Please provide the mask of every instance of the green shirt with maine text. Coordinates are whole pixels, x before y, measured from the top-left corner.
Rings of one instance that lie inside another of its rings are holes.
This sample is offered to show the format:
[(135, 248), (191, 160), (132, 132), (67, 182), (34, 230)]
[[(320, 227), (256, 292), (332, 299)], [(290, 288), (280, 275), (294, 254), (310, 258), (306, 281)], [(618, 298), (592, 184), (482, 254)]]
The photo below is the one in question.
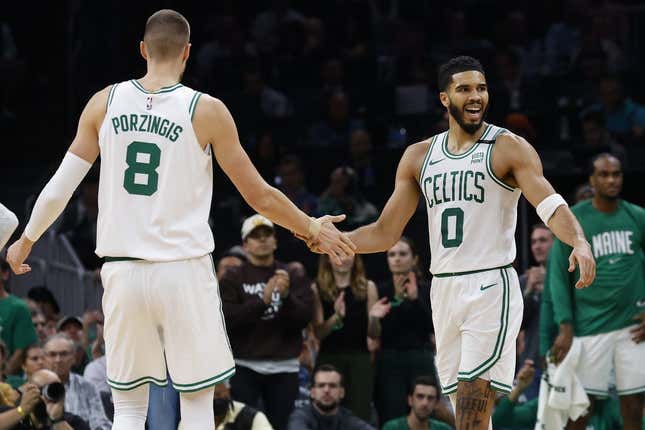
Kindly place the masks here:
[(567, 271), (569, 264), (568, 259), (572, 248), (558, 240), (555, 241), (550, 252), (547, 274), (554, 308), (554, 323), (573, 322), (575, 336), (586, 336), (618, 330), (636, 323), (634, 316), (645, 311), (645, 256), (644, 252), (645, 210), (639, 206), (620, 200), (617, 210), (611, 213), (600, 212), (593, 206), (591, 199), (575, 205), (572, 209), (583, 229), (586, 238), (591, 245), (596, 263), (596, 278), (588, 288), (576, 289), (574, 285), (579, 278), (578, 267), (572, 274)]

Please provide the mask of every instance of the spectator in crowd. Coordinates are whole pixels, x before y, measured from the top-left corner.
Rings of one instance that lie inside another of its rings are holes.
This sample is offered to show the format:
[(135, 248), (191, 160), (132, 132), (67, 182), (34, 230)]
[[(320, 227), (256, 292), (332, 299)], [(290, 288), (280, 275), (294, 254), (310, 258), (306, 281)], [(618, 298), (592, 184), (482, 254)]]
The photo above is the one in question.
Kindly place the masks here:
[(27, 299), (36, 303), (41, 312), (45, 315), (50, 333), (52, 334), (56, 332), (56, 325), (60, 318), (60, 308), (56, 299), (51, 291), (45, 286), (37, 286), (29, 289), (27, 295)]
[(359, 255), (344, 261), (342, 265), (333, 264), (326, 255), (320, 255), (316, 280), (313, 285), (315, 308), (313, 324), (316, 336), (321, 342), (317, 363), (333, 364), (344, 376), (343, 391), (344, 404), (360, 418), (366, 420), (370, 419), (370, 407), (373, 385), (373, 371), (367, 344), (368, 311), (376, 302), (378, 294), (375, 284), (366, 277), (362, 259)]
[(319, 211), (335, 215), (340, 214), (346, 214), (347, 217), (345, 223), (348, 229), (354, 228), (372, 222), (378, 216), (378, 212), (375, 206), (363, 198), (358, 187), (358, 178), (355, 170), (347, 166), (342, 166), (335, 169), (331, 174), (328, 188), (322, 194), (319, 201)]
[(289, 7), (289, 0), (272, 0), (270, 8), (257, 14), (251, 26), (251, 35), (255, 44), (262, 55), (269, 55), (274, 52), (278, 46), (279, 40), (279, 29), (284, 24), (292, 21), (301, 22), (306, 18), (298, 11)]
[(273, 430), (267, 418), (262, 412), (255, 409), (240, 402), (232, 400), (229, 381), (226, 381), (215, 386), (213, 404), (215, 419), (215, 430), (227, 430), (231, 428), (238, 430)]
[(289, 419), (288, 430), (334, 430), (338, 429), (349, 430), (375, 430), (368, 423), (355, 416), (352, 411), (341, 406), (342, 401), (345, 395), (345, 391), (343, 374), (333, 365), (322, 364), (314, 371), (311, 392), (312, 403), (297, 409), (292, 413)]
[(301, 407), (310, 403), (310, 397), (311, 379), (319, 349), (320, 344), (314, 333), (312, 324), (309, 324), (303, 331), (303, 339), (301, 352), (299, 358), (299, 395), (295, 403), (296, 408)]
[(293, 114), (293, 109), (290, 101), (283, 93), (267, 85), (258, 67), (248, 67), (244, 72), (244, 92), (249, 102), (257, 103), (257, 107), (264, 118), (276, 120), (287, 118)]
[(21, 299), (11, 294), (7, 290), (7, 283), (9, 279), (10, 269), (6, 261), (0, 256), (0, 337), (7, 347), (7, 355), (5, 372), (8, 376), (19, 372), (26, 347), (37, 342), (38, 338), (31, 320), (31, 315), (27, 304)]
[(236, 373), (231, 381), (233, 398), (257, 409), (262, 403), (267, 416), (274, 428), (282, 429), (286, 427), (287, 420), (298, 394), (298, 357), (301, 351), (302, 337), (301, 331), (310, 322), (313, 309), (313, 299), (311, 291), (305, 279), (274, 258), (277, 244), (273, 222), (258, 214), (246, 219), (242, 225), (241, 236), (248, 260), (239, 267), (228, 270), (219, 282), (229, 337), (236, 363)]
[(440, 392), (435, 378), (430, 376), (418, 376), (413, 381), (408, 391), (407, 402), (410, 410), (407, 416), (402, 416), (398, 418), (392, 419), (385, 423), (382, 430), (449, 430), (453, 428), (445, 423), (431, 418), (435, 409), (440, 403)]
[(384, 184), (382, 172), (385, 168), (382, 163), (374, 154), (372, 140), (371, 136), (367, 130), (361, 129), (353, 131), (350, 137), (350, 164), (357, 174), (358, 190), (372, 201), (377, 202), (383, 199), (383, 188)]
[(350, 117), (350, 103), (348, 95), (343, 92), (335, 92), (328, 97), (326, 115), (324, 120), (314, 123), (309, 130), (309, 138), (307, 144), (315, 147), (346, 151), (350, 136), (353, 131), (358, 129), (363, 128), (363, 121)]
[(44, 345), (46, 367), (56, 373), (65, 387), (65, 404), (68, 411), (81, 417), (87, 422), (92, 430), (107, 430), (111, 429), (112, 424), (106, 416), (100, 396), (94, 385), (81, 376), (71, 372), (74, 360), (75, 343), (67, 335), (60, 333), (50, 338)]
[(434, 361), (431, 340), (433, 329), (430, 302), (430, 285), (421, 278), (418, 268), (418, 255), (414, 244), (408, 237), (403, 237), (387, 252), (387, 261), (392, 277), (378, 284), (378, 301), (370, 308), (368, 331), (370, 337), (380, 339), (380, 350), (377, 354), (375, 388), (375, 402), (380, 422), (384, 423), (394, 418), (404, 415), (407, 409), (406, 396), (410, 389), (409, 385), (418, 375), (434, 375)]
[[(645, 368), (641, 365), (645, 352), (645, 268), (643, 264), (645, 244), (645, 211), (641, 207), (619, 199), (623, 183), (622, 167), (620, 161), (612, 155), (604, 153), (592, 158), (589, 179), (595, 193), (592, 199), (581, 202), (572, 208), (591, 244), (597, 264), (597, 277), (588, 292), (573, 288), (573, 274), (568, 271), (570, 248), (559, 241), (554, 242), (550, 256), (548, 275), (553, 303), (555, 325), (559, 325), (559, 334), (553, 344), (552, 351), (557, 363), (567, 355), (575, 336), (582, 346), (576, 375), (592, 400), (597, 396), (607, 397), (610, 382), (615, 376), (616, 390), (620, 398), (621, 412), (625, 429), (639, 429), (642, 424), (645, 386)], [(586, 415), (569, 424), (569, 428), (584, 429), (590, 416)]]
[(55, 333), (54, 331), (50, 331), (45, 315), (39, 310), (34, 311), (36, 312), (32, 312), (32, 323), (34, 326), (38, 338), (38, 342), (41, 344), (49, 337)]
[(302, 162), (300, 158), (294, 155), (286, 155), (280, 161), (278, 168), (278, 173), (279, 181), (278, 185), (281, 190), (296, 206), (308, 215), (315, 216), (318, 214), (318, 198), (307, 190), (306, 186), (305, 175)]
[(574, 203), (578, 203), (584, 200), (592, 199), (594, 191), (590, 184), (586, 183), (580, 185), (575, 189), (574, 194)]
[(616, 142), (608, 131), (606, 127), (604, 114), (598, 110), (590, 110), (585, 112), (581, 115), (582, 137), (583, 139), (582, 144), (574, 146), (573, 150), (577, 157), (584, 159), (588, 159), (595, 155), (604, 152), (609, 152), (615, 155), (619, 158), (624, 158), (624, 147)]
[(22, 374), (11, 375), (7, 378), (7, 382), (14, 388), (18, 388), (30, 379), (31, 375), (37, 371), (42, 369), (45, 367), (43, 347), (39, 344), (32, 344), (25, 349), (24, 358), (23, 362), (21, 366), (22, 370)]
[(524, 346), (521, 352), (518, 348), (519, 361), (523, 363), (526, 358), (537, 362), (539, 358), (538, 346), (539, 342), (539, 320), (540, 304), (543, 290), (546, 271), (546, 262), (554, 238), (553, 234), (545, 224), (541, 223), (537, 223), (531, 228), (530, 239), (530, 245), (532, 254), (536, 265), (529, 268), (524, 274), (520, 275), (519, 279), (524, 299), (524, 314), (521, 332), (523, 332)]
[(79, 317), (71, 315), (62, 318), (57, 325), (57, 332), (65, 334), (73, 341), (75, 346), (74, 355), (74, 360), (72, 368), (72, 372), (81, 375), (89, 362), (89, 358), (86, 349), (86, 344), (87, 340), (84, 328), (83, 322)]
[(607, 130), (626, 144), (635, 139), (641, 139), (645, 133), (645, 106), (635, 102), (625, 94), (624, 86), (620, 79), (614, 75), (608, 75), (603, 78), (600, 83), (600, 91), (601, 103), (590, 108), (592, 110), (597, 110), (603, 113), (605, 117)]

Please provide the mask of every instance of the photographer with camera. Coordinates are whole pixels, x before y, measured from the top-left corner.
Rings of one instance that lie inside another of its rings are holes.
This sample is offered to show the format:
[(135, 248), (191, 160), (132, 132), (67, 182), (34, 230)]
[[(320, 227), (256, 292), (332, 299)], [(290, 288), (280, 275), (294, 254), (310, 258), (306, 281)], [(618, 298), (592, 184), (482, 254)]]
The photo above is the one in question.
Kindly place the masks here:
[(22, 395), (18, 407), (1, 406), (0, 411), (4, 410), (0, 415), (0, 430), (30, 430), (34, 429), (45, 430), (89, 430), (87, 423), (79, 417), (64, 411), (65, 389), (58, 376), (50, 370), (42, 369), (33, 374), (30, 381), (20, 388)]

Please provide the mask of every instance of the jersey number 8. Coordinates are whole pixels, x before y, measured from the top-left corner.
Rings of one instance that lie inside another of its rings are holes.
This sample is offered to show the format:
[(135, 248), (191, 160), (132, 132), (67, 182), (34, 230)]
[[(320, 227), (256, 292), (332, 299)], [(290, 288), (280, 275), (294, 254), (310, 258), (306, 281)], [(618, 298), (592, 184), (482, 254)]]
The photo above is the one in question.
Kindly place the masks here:
[(160, 164), (160, 159), (161, 151), (157, 144), (144, 142), (134, 141), (128, 145), (126, 155), (126, 163), (129, 167), (125, 170), (123, 186), (130, 194), (149, 196), (155, 193), (158, 187), (158, 174), (156, 170)]

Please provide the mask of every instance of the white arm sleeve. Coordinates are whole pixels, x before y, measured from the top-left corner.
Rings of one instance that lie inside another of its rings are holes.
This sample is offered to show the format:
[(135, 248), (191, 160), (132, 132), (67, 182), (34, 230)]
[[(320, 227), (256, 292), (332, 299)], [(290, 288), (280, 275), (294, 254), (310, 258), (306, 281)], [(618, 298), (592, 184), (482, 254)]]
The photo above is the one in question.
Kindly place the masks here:
[(40, 194), (34, 206), (31, 216), (24, 233), (27, 238), (32, 241), (38, 240), (42, 234), (46, 231), (62, 212), (76, 189), (91, 168), (92, 164), (84, 160), (71, 152), (67, 152), (54, 176), (49, 181)]
[(563, 197), (559, 194), (551, 194), (541, 201), (536, 208), (536, 211), (538, 215), (542, 220), (544, 224), (548, 227), (548, 222), (558, 207), (563, 205), (568, 206), (566, 202)]
[(17, 218), (15, 214), (7, 208), (4, 205), (0, 204), (0, 250), (4, 247), (17, 227), (19, 223)]

